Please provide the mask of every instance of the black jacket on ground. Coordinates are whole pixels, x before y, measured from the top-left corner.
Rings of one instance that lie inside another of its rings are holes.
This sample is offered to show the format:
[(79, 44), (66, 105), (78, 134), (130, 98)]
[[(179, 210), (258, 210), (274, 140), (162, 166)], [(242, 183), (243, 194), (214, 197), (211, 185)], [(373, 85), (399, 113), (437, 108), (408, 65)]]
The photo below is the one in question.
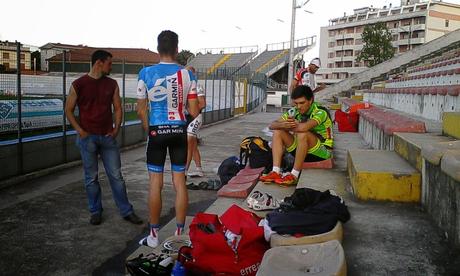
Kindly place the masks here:
[(329, 190), (322, 192), (307, 188), (296, 189), (293, 195), (285, 198), (280, 208), (266, 215), (270, 228), (280, 234), (288, 234), (292, 235), (296, 234), (311, 235), (321, 234), (329, 231), (333, 229), (339, 220), (344, 223), (350, 219), (350, 214), (347, 207), (341, 198), (330, 194)]

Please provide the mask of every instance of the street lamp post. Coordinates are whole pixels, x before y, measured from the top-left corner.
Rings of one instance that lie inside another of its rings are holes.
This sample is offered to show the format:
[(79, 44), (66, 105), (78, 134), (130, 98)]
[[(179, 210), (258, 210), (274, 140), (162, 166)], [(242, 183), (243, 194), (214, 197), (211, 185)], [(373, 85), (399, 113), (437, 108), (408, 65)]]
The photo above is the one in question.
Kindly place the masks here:
[(295, 26), (295, 19), (297, 6), (296, 5), (296, 0), (292, 0), (292, 9), (291, 26), (290, 47), (289, 59), (288, 72), (288, 97), (292, 91), (290, 91), (293, 77), (293, 72), (294, 66), (293, 66), (294, 46)]
[(292, 0), (292, 9), (291, 26), (290, 47), (289, 59), (288, 72), (288, 97), (291, 93), (290, 89), (293, 77), (294, 66), (293, 62), (294, 52), (294, 43), (295, 29), (295, 25), (296, 9), (300, 8), (306, 5), (310, 0), (305, 1), (303, 4), (299, 5), (296, 4), (296, 0)]

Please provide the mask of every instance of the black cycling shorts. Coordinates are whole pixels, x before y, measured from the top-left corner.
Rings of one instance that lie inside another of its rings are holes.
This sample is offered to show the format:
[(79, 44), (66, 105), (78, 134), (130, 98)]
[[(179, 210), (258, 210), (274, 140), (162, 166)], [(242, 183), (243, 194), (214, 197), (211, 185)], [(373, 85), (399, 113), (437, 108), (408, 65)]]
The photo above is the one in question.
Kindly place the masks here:
[(174, 172), (184, 172), (186, 163), (187, 153), (187, 125), (162, 125), (158, 126), (149, 126), (149, 136), (147, 148), (147, 167), (149, 172), (160, 173), (164, 172), (164, 162), (165, 164), (167, 150), (169, 150), (169, 154), (171, 163), (171, 170)]

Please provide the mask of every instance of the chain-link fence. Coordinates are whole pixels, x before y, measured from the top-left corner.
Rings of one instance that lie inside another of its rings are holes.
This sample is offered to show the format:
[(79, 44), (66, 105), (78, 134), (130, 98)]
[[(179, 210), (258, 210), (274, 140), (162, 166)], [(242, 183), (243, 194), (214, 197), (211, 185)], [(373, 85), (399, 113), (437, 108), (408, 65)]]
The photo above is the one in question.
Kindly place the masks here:
[[(90, 61), (73, 61), (71, 54), (65, 51), (51, 59), (46, 60), (49, 72), (41, 72), (29, 48), (23, 46), (19, 43), (0, 42), (0, 164), (1, 168), (0, 179), (27, 173), (80, 159), (79, 153), (74, 143), (76, 133), (65, 118), (64, 107), (67, 95), (73, 81), (90, 71)], [(209, 124), (251, 111), (262, 103), (266, 97), (266, 77), (262, 74), (256, 74), (237, 68), (213, 68), (212, 72), (207, 68), (198, 68), (197, 73), (198, 84), (205, 89), (207, 103), (204, 112), (204, 124)], [(117, 140), (121, 147), (145, 141), (146, 136), (137, 117), (136, 104), (137, 72), (143, 67), (151, 64), (132, 65), (114, 56), (112, 74), (109, 76), (118, 82), (124, 111), (122, 127)], [(78, 108), (76, 112), (78, 118)]]

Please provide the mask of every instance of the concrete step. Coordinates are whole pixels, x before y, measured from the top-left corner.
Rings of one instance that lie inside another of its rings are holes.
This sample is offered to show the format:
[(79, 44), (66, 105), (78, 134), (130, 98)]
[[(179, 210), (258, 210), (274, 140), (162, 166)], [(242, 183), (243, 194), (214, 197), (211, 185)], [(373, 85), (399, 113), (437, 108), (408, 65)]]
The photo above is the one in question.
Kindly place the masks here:
[(420, 172), (422, 171), (422, 153), (421, 155), (422, 148), (428, 145), (443, 142), (451, 141), (452, 139), (448, 137), (433, 133), (394, 133), (394, 151), (407, 161)]
[(294, 245), (298, 245), (313, 244), (335, 240), (342, 242), (343, 238), (343, 228), (342, 224), (339, 220), (335, 227), (331, 231), (324, 233), (316, 235), (310, 235), (301, 237), (297, 237), (290, 235), (286, 235), (272, 234), (270, 238), (270, 246), (272, 247)]
[(344, 251), (341, 245), (338, 241), (334, 240), (329, 242), (307, 245), (287, 246), (272, 248), (265, 253), (258, 271), (256, 275), (269, 276), (287, 275), (292, 276), (299, 275), (310, 275), (321, 276), (332, 275), (343, 276), (347, 275), (346, 261)]
[(457, 139), (460, 139), (460, 112), (446, 112), (444, 113), (443, 114), (443, 122), (442, 126), (443, 132), (446, 136), (447, 135), (451, 136)]
[(361, 200), (374, 200), (404, 202), (419, 202), (421, 191), (421, 174), (396, 153), (391, 151), (371, 150), (352, 150), (348, 152), (348, 170), (354, 195)]
[(421, 154), (424, 159), (428, 162), (432, 164), (437, 166), (440, 165), (442, 159), (445, 154), (449, 151), (456, 151), (460, 150), (460, 140), (453, 140), (455, 141), (442, 142), (434, 143), (423, 146), (422, 149)]
[(449, 176), (456, 181), (460, 183), (460, 150), (451, 150), (446, 152), (446, 153), (443, 157), (441, 163), (441, 170)]

